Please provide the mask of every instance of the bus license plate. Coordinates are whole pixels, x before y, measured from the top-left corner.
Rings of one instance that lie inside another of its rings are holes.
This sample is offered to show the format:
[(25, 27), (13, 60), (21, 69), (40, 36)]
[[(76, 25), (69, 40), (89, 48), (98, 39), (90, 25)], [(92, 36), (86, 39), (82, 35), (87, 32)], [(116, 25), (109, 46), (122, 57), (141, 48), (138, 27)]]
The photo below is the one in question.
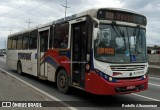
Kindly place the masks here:
[(135, 89), (135, 86), (129, 86), (128, 85), (127, 90), (130, 90)]

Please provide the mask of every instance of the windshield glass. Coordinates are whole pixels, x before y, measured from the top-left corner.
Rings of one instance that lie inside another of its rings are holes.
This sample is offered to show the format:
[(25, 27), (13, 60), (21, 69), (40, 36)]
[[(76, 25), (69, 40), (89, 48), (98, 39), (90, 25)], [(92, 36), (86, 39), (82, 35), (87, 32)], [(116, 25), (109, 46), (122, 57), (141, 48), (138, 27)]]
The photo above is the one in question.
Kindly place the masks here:
[(98, 60), (108, 62), (116, 63), (120, 63), (141, 62), (147, 62), (146, 41), (145, 29), (143, 29), (137, 26), (138, 27), (133, 27), (117, 26), (116, 24), (112, 25), (101, 24), (100, 27), (100, 31), (98, 32), (96, 40), (94, 42), (94, 48), (95, 58)]

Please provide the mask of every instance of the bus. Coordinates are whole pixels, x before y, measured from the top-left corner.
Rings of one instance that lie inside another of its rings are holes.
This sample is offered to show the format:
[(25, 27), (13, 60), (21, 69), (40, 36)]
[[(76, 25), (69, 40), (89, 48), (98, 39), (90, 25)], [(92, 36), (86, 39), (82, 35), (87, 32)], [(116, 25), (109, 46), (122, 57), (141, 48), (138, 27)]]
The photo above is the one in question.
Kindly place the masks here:
[(49, 23), (24, 30), (8, 36), (7, 51), (6, 63), (13, 69), (17, 70), (18, 74), (26, 73), (32, 75), (41, 79), (46, 80), (53, 82), (56, 82), (58, 90), (63, 93), (67, 93), (70, 87), (78, 88), (90, 93), (95, 94), (104, 95), (127, 94), (135, 92), (139, 92), (148, 89), (148, 65), (146, 43), (146, 30), (147, 20), (144, 15), (132, 10), (115, 8), (100, 8), (96, 9), (92, 9), (79, 13), (63, 18), (54, 21)]

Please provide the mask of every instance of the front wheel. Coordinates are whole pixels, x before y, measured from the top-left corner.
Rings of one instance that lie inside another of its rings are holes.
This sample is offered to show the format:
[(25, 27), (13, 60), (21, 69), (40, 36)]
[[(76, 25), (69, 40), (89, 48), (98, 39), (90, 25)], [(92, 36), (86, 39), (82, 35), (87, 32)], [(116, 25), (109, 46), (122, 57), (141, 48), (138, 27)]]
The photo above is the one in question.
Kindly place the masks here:
[(68, 92), (69, 88), (69, 81), (68, 76), (66, 71), (62, 69), (62, 70), (59, 71), (57, 77), (57, 85), (58, 89), (61, 93), (65, 93), (64, 94)]

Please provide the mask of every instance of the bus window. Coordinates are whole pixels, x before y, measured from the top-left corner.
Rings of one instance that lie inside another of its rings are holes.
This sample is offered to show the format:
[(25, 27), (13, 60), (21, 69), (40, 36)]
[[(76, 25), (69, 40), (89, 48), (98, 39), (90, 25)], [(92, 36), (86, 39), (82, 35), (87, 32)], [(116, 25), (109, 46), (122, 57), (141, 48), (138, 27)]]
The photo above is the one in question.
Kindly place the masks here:
[(25, 33), (24, 35), (23, 33), (23, 47), (22, 45), (23, 49), (28, 49), (29, 41), (29, 33)]
[(12, 49), (16, 49), (17, 45), (17, 36), (14, 36), (13, 38), (12, 45)]
[(29, 46), (30, 49), (36, 49), (37, 47), (37, 32), (38, 34), (37, 30), (35, 30), (30, 33)]
[(49, 41), (49, 47), (50, 49), (54, 47), (52, 47), (53, 45), (53, 36), (54, 30), (52, 26), (51, 28)]
[(22, 35), (18, 35), (17, 45), (17, 49), (22, 49)]
[(68, 44), (68, 38), (69, 28), (69, 24), (67, 23), (65, 24), (63, 24), (55, 26), (55, 33), (53, 47), (56, 48), (67, 48)]
[(39, 33), (40, 37), (40, 51), (42, 52), (46, 52), (48, 48), (48, 37), (49, 31), (47, 30), (45, 31), (43, 31)]
[(8, 43), (7, 48), (10, 49), (12, 48), (12, 38), (10, 36), (8, 39)]

